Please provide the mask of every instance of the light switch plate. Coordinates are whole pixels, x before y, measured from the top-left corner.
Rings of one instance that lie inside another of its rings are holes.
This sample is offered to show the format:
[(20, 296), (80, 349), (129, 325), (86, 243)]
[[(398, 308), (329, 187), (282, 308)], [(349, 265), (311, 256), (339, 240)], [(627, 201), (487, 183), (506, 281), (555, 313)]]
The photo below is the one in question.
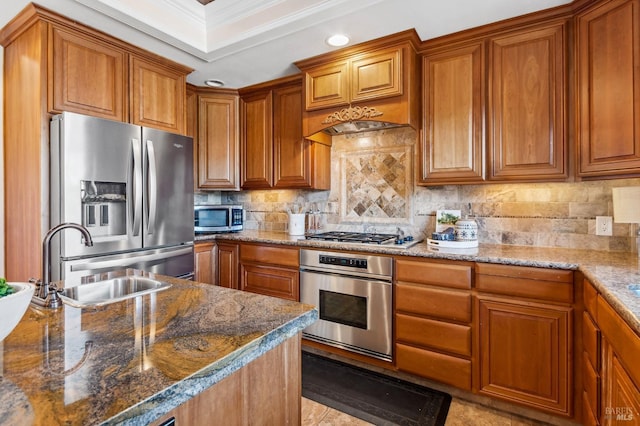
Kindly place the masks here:
[(612, 236), (612, 227), (613, 221), (611, 216), (596, 216), (596, 235), (607, 236)]

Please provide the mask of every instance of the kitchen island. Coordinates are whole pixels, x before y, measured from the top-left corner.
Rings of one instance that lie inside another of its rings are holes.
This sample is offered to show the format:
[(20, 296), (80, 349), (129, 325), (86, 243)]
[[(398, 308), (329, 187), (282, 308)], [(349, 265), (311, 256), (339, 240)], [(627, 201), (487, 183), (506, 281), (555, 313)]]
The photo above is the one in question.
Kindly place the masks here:
[[(251, 412), (251, 416), (267, 416), (284, 411), (300, 420), (300, 331), (315, 321), (318, 315), (314, 306), (168, 277), (127, 270), (129, 274), (139, 274), (170, 283), (170, 289), (97, 308), (75, 308), (66, 305), (56, 311), (30, 307), (14, 331), (0, 345), (3, 376), (0, 380), (1, 399), (4, 407), (0, 412), (0, 425), (101, 424), (159, 424), (173, 416), (186, 406), (191, 410), (190, 402), (206, 394), (208, 400), (199, 401), (198, 407), (220, 407), (220, 402), (231, 397), (239, 402), (222, 407), (232, 411), (249, 407), (266, 411)], [(258, 401), (253, 405), (252, 398), (260, 398), (261, 388), (242, 388), (242, 379), (250, 379), (252, 374), (262, 380), (262, 391), (271, 394), (270, 404)], [(226, 424), (233, 424), (227, 413), (215, 411)], [(243, 392), (243, 398), (235, 398), (230, 388)], [(192, 413), (201, 422), (211, 424), (212, 418), (203, 419)]]

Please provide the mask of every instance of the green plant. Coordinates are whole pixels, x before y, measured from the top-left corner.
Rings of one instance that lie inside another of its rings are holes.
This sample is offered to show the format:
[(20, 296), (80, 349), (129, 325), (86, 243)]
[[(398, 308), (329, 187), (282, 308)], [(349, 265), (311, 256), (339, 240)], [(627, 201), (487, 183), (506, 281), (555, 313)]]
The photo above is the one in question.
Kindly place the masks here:
[(14, 293), (14, 289), (8, 284), (5, 278), (0, 278), (0, 297), (3, 297), (11, 294)]

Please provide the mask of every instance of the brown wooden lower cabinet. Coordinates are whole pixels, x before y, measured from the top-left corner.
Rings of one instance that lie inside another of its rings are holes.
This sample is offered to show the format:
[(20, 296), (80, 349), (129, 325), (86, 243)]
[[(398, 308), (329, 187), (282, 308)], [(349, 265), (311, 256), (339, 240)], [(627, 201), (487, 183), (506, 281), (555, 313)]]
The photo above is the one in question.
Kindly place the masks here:
[(256, 265), (241, 264), (241, 271), (240, 290), (293, 300), (299, 300), (299, 271), (286, 268)]
[(299, 333), (247, 365), (173, 410), (151, 425), (157, 426), (174, 416), (176, 425), (189, 425), (193, 426), (219, 424), (234, 426), (259, 424), (268, 425), (299, 425), (301, 421), (301, 339)]
[(600, 406), (600, 425), (619, 425), (638, 424), (640, 420), (640, 366), (637, 355), (640, 351), (640, 336), (632, 329), (625, 322), (601, 295), (597, 296), (597, 324), (601, 331), (601, 370), (600, 374), (602, 383)]
[(395, 340), (396, 366), (399, 370), (468, 390), (472, 387), (471, 363), (472, 347), (472, 297), (470, 292), (472, 272), (471, 265), (463, 262), (449, 263), (403, 258), (397, 258), (396, 263), (395, 308)]
[(396, 364), (401, 370), (448, 384), (464, 390), (471, 390), (471, 361), (469, 360), (437, 352), (398, 343), (395, 344), (396, 355)]
[(236, 243), (232, 243), (218, 242), (217, 247), (217, 270), (216, 284), (223, 287), (238, 289), (239, 287), (238, 273), (239, 251), (239, 245)]
[(195, 281), (203, 283), (215, 284), (216, 253), (216, 244), (213, 242), (202, 242), (194, 244), (195, 272)]
[(500, 398), (564, 416), (572, 416), (572, 371), (571, 352), (573, 336), (572, 327), (572, 308), (504, 298), (493, 298), (477, 296), (477, 310), (479, 318), (479, 393)]
[[(611, 425), (636, 424), (640, 421), (640, 390), (622, 363), (620, 357), (606, 339), (603, 339), (603, 376), (602, 425)], [(630, 362), (638, 363), (637, 359)]]
[(246, 243), (240, 245), (240, 267), (239, 286), (241, 290), (297, 301), (299, 300), (299, 250), (295, 247), (286, 247), (275, 245)]

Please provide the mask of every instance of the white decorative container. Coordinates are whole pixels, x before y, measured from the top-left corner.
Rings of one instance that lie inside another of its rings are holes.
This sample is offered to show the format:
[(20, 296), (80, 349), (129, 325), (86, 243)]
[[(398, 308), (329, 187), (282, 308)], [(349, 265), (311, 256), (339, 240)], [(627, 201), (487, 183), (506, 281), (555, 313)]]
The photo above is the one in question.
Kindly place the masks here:
[(0, 340), (4, 340), (17, 325), (24, 315), (32, 298), (35, 288), (34, 284), (26, 283), (14, 283), (7, 283), (14, 289), (14, 293), (0, 298), (0, 310), (2, 319), (0, 322)]
[(456, 241), (477, 241), (478, 235), (478, 226), (475, 220), (468, 218), (460, 219), (455, 222), (454, 228), (454, 232)]
[(296, 236), (303, 236), (305, 233), (305, 222), (306, 214), (303, 213), (299, 214), (295, 214), (291, 213), (293, 214), (289, 214), (289, 220), (288, 231), (289, 235)]

